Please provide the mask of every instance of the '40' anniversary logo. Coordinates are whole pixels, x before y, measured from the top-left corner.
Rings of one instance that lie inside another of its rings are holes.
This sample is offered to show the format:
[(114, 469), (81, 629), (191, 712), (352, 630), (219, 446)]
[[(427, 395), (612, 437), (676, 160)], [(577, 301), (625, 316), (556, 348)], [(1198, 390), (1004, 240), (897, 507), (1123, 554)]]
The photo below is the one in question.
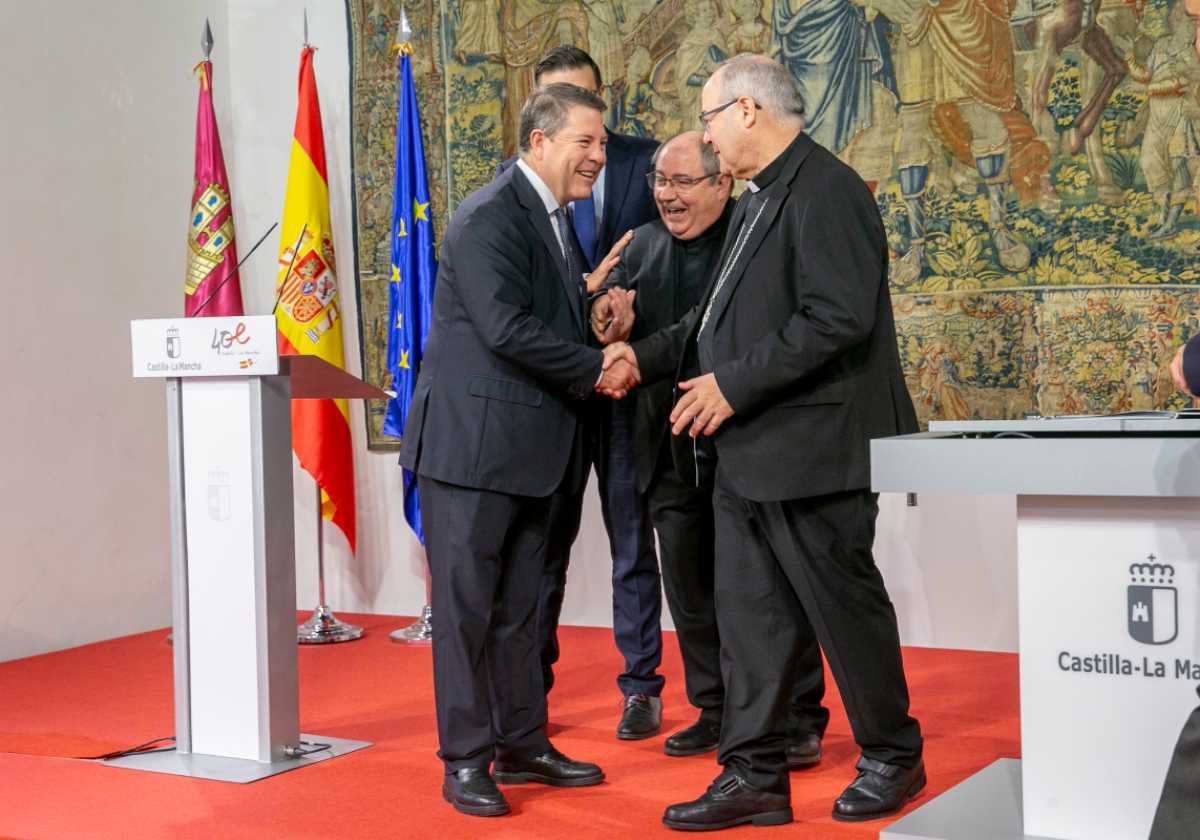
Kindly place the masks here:
[(233, 330), (214, 329), (211, 346), (220, 354), (229, 352), (234, 345), (244, 345), (250, 342), (250, 337), (246, 334), (247, 330), (244, 322), (239, 322)]

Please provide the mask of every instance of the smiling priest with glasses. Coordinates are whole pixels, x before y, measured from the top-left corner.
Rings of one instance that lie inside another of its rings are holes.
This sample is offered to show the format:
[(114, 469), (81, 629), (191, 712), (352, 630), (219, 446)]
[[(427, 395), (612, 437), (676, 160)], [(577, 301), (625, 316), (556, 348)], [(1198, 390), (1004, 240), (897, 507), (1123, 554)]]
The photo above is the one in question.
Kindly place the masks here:
[[(652, 525), (658, 534), (662, 578), (683, 658), (687, 698), (699, 711), (699, 720), (665, 740), (664, 751), (671, 756), (695, 755), (716, 749), (724, 713), (726, 691), (720, 668), (720, 638), (715, 613), (712, 459), (700, 458), (701, 471), (694, 470), (692, 458), (675, 458), (671, 446), (693, 447), (692, 437), (672, 438), (667, 419), (675, 400), (669, 379), (635, 391), (634, 454), (637, 492), (646, 499)], [(648, 336), (681, 320), (700, 301), (720, 255), (732, 213), (731, 176), (721, 171), (717, 155), (696, 130), (669, 139), (653, 156), (654, 169), (645, 176), (661, 218), (636, 229), (619, 262), (600, 265), (590, 280), (603, 280), (608, 289), (592, 306), (592, 330), (602, 343)], [(819, 646), (810, 632), (808, 645), (798, 653), (789, 705), (787, 760), (792, 769), (817, 763), (829, 712), (821, 706), (825, 686)], [(709, 454), (709, 440), (694, 441), (700, 455)], [(675, 464), (688, 465), (680, 472)]]

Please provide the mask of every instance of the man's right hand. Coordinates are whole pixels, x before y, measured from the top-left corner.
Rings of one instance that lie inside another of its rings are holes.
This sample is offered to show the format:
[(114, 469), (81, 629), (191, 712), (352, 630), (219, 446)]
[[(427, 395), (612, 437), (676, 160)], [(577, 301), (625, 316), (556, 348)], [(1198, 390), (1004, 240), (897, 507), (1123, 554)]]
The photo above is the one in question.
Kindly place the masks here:
[(635, 319), (633, 305), (637, 290), (627, 290), (619, 288), (613, 288), (593, 302), (591, 313), (591, 325), (593, 333), (601, 344), (608, 345), (614, 342), (627, 340), (632, 330)]
[(602, 374), (600, 380), (595, 386), (597, 391), (615, 399), (623, 399), (632, 387), (640, 383), (641, 379), (635, 354), (630, 346), (622, 341), (606, 346), (603, 352)]

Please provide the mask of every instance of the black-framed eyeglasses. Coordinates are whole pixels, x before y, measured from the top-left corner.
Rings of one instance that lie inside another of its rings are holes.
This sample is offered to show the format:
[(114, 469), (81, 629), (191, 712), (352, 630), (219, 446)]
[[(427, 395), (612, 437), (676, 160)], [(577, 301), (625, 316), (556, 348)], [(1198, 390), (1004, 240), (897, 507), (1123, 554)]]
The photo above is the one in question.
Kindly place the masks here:
[[(699, 121), (701, 126), (706, 128), (710, 120), (722, 111), (733, 105), (744, 97), (737, 97), (709, 110), (703, 111), (699, 114)], [(761, 105), (752, 99), (756, 110), (762, 109)]]
[(703, 181), (710, 180), (719, 175), (720, 171), (707, 172), (699, 176), (676, 175), (672, 176), (667, 176), (655, 171), (646, 174), (645, 178), (651, 191), (664, 189), (669, 185), (675, 192), (686, 193)]

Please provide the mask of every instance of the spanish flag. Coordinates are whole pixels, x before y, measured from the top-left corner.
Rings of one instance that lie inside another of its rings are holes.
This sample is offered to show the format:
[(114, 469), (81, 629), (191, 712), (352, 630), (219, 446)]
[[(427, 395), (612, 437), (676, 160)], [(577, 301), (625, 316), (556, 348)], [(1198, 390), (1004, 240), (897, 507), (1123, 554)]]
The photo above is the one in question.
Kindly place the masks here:
[[(329, 207), (327, 172), (320, 112), (313, 66), (314, 49), (306, 45), (302, 50), (299, 75), (299, 101), (292, 146), (281, 233), (280, 274), (276, 285), (279, 301), (277, 313), (280, 353), (286, 355), (313, 354), (340, 368), (344, 368), (342, 328)], [(292, 446), (303, 468), (312, 475), (321, 490), (322, 514), (342, 530), (354, 552), (356, 543), (354, 477), (348, 407), (345, 400), (292, 400)]]

